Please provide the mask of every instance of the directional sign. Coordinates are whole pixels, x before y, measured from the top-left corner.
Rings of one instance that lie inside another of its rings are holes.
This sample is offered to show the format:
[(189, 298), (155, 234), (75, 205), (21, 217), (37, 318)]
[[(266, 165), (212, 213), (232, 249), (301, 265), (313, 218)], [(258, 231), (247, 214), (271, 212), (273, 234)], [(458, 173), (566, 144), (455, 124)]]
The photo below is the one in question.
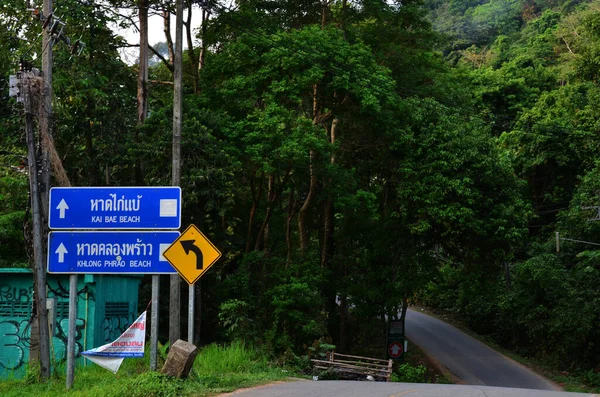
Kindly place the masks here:
[(195, 225), (190, 225), (172, 245), (164, 252), (164, 256), (173, 266), (186, 281), (191, 286), (221, 257), (221, 252), (211, 243)]
[(388, 333), (388, 337), (391, 335), (399, 335), (404, 336), (404, 325), (403, 321), (399, 320), (390, 320), (389, 324)]
[(403, 350), (403, 345), (402, 341), (394, 341), (389, 344), (388, 349), (388, 353), (390, 357), (394, 359), (398, 358), (402, 355), (404, 348)]
[(96, 187), (52, 188), (50, 192), (50, 202), (49, 225), (50, 229), (179, 229), (181, 224), (181, 188), (170, 187)]
[(118, 231), (72, 232), (58, 231), (49, 233), (48, 250), (48, 273), (118, 274), (172, 274), (176, 272), (162, 254), (179, 236), (179, 232), (175, 231)]

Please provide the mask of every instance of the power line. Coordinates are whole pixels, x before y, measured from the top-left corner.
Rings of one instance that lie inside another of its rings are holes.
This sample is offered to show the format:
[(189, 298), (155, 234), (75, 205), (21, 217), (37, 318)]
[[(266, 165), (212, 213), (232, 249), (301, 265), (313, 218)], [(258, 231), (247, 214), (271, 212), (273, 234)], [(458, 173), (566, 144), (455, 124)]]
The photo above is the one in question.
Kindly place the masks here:
[(600, 243), (597, 243), (580, 240), (566, 238), (560, 237), (560, 240), (568, 241), (573, 242), (582, 243), (591, 245), (600, 246)]

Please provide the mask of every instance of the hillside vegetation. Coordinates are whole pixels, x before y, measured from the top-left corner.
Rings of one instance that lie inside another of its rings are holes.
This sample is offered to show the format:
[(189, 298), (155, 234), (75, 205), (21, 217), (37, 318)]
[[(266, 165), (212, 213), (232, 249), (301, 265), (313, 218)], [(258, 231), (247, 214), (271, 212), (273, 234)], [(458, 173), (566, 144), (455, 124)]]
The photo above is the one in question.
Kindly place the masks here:
[[(185, 29), (189, 42), (184, 55), (184, 101), (182, 159), (183, 224), (195, 223), (225, 255), (201, 280), (202, 342), (244, 339), (288, 360), (303, 355), (324, 343), (333, 343), (339, 351), (352, 351), (368, 338), (359, 324), (374, 324), (380, 336), (385, 332), (384, 316), (397, 317), (414, 301), (459, 314), (469, 326), (526, 355), (541, 358), (563, 370), (586, 374), (589, 382), (600, 385), (600, 268), (598, 211), (600, 184), (599, 148), (600, 114), (600, 1), (473, 0), (333, 1), (244, 0), (233, 7), (206, 1), (201, 29)], [(54, 74), (54, 141), (61, 160), (73, 186), (134, 185), (171, 185), (171, 163), (173, 80), (168, 39), (150, 67), (149, 118), (138, 124), (136, 105), (137, 66), (124, 63), (117, 52), (127, 44), (109, 28), (116, 23), (127, 26), (132, 22), (113, 12), (117, 6), (130, 7), (129, 2), (106, 0), (110, 7), (65, 0), (60, 3), (67, 30), (87, 44), (83, 53), (74, 58), (67, 47), (56, 44)], [(28, 178), (18, 167), (26, 150), (21, 112), (3, 84), (0, 115), (0, 265), (28, 266), (32, 245), (29, 237)], [(40, 65), (39, 22), (32, 17), (24, 0), (5, 0), (0, 9), (0, 73), (6, 81), (21, 59)], [(169, 4), (150, 2), (151, 9), (169, 11)], [(563, 239), (556, 254), (556, 231)], [(141, 294), (150, 292), (145, 279)]]

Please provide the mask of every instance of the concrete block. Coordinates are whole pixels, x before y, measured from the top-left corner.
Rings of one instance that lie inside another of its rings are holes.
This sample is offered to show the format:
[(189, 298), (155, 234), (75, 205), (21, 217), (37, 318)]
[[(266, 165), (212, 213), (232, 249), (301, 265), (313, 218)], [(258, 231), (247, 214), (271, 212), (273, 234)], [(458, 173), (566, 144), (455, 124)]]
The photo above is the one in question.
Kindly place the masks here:
[(161, 371), (162, 373), (172, 377), (185, 378), (188, 376), (198, 352), (198, 348), (194, 345), (183, 340), (179, 339), (170, 347), (167, 359)]

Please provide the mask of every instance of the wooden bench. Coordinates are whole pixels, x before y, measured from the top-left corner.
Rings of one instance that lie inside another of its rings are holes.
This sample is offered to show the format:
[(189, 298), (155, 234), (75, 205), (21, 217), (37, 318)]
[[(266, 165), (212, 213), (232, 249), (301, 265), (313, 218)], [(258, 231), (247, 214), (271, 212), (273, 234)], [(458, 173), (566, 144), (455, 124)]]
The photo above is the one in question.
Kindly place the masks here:
[(392, 372), (393, 360), (386, 360), (357, 356), (348, 355), (332, 352), (328, 352), (326, 360), (312, 359), (315, 369), (332, 372), (343, 378), (356, 379), (360, 379), (365, 380), (370, 375), (377, 381), (390, 381)]

